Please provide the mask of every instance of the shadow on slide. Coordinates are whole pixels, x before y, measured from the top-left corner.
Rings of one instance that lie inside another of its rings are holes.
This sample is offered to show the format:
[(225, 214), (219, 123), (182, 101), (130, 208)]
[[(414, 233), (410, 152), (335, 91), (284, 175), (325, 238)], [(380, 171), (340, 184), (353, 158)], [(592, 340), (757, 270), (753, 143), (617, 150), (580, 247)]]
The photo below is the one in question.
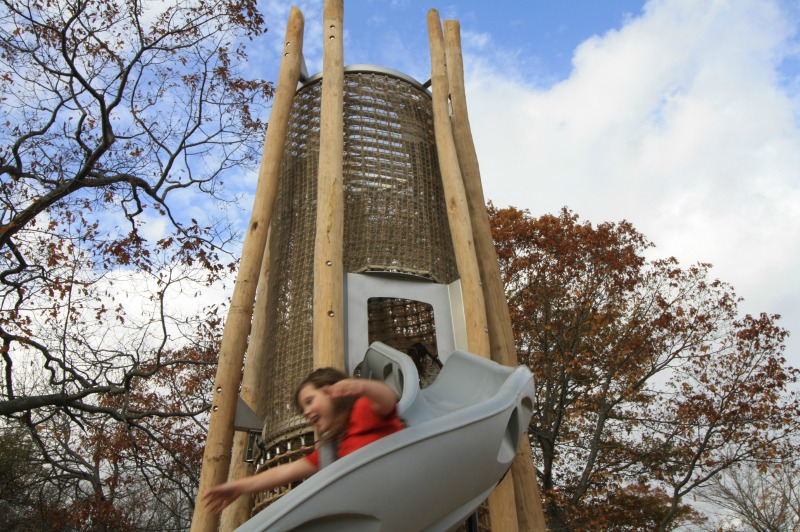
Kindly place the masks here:
[(237, 529), (242, 532), (269, 531), (369, 532), (446, 531), (460, 525), (492, 491), (511, 465), (521, 436), (527, 429), (532, 412), (533, 380), (529, 369), (505, 367), (468, 352), (453, 351), (435, 381), (429, 388), (419, 389), (417, 370), (408, 356), (376, 341), (368, 348), (361, 377), (383, 380), (401, 394), (398, 410), (408, 427), (354, 452), (324, 468)]

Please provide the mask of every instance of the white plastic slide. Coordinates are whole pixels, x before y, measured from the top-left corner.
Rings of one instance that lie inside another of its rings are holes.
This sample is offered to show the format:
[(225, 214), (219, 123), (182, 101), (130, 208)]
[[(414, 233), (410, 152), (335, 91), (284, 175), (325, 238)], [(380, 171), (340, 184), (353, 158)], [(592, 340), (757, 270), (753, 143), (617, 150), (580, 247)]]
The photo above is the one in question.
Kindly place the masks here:
[(361, 377), (383, 380), (403, 394), (397, 408), (408, 427), (345, 456), (317, 473), (241, 526), (238, 531), (370, 532), (447, 531), (460, 525), (491, 492), (512, 464), (521, 435), (526, 431), (532, 414), (533, 378), (526, 367), (508, 368), (467, 352), (456, 351), (451, 354), (434, 383), (426, 389), (419, 389), (417, 370), (409, 357), (377, 341), (367, 351)]

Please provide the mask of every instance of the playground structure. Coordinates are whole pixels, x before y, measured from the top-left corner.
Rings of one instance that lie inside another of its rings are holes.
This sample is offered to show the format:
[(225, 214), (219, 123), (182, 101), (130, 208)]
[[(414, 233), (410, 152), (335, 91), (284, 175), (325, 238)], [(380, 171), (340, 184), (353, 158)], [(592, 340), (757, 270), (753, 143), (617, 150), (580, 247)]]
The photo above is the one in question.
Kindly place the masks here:
[[(462, 349), (507, 366), (516, 366), (512, 332), (487, 218), (477, 162), (466, 112), (458, 22), (446, 20), (444, 30), (435, 9), (428, 16), (432, 71), (430, 87), (386, 68), (358, 65), (344, 68), (342, 42), (343, 0), (326, 0), (324, 10), (323, 72), (308, 79), (302, 60), (303, 16), (297, 8), (292, 8), (251, 218), (221, 347), (199, 493), (213, 485), (254, 472), (246, 457), (254, 445), (250, 431), (255, 427), (245, 418), (257, 419), (262, 442), (261, 469), (298, 458), (313, 449), (314, 436), (293, 406), (293, 387), (315, 367), (332, 366), (353, 374), (371, 342), (379, 341), (403, 352), (420, 347), (446, 364), (452, 353)], [(501, 531), (545, 529), (527, 435), (518, 447), (510, 471), (489, 496), (487, 529)], [(254, 502), (243, 496), (224, 512), (220, 521), (197, 503), (191, 530), (233, 530), (285, 493), (286, 489), (258, 495)], [(470, 511), (484, 499), (460, 501)]]
[(525, 432), (532, 412), (533, 382), (530, 371), (524, 367), (513, 369), (463, 351), (453, 351), (433, 385), (420, 390), (417, 369), (408, 355), (375, 341), (367, 352), (361, 377), (383, 380), (402, 394), (397, 410), (408, 427), (356, 451), (327, 466), (240, 527), (239, 532), (264, 532), (278, 530), (312, 530), (320, 532), (361, 531), (401, 532), (450, 530), (462, 523), (489, 494), (510, 467), (521, 435)]

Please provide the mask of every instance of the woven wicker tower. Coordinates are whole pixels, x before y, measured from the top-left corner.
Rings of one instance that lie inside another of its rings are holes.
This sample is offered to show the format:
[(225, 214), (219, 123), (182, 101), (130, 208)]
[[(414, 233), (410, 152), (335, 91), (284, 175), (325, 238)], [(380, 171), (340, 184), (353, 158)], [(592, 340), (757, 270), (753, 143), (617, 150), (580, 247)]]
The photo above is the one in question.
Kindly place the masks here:
[[(233, 437), (239, 375), (242, 400), (264, 421), (259, 470), (299, 458), (313, 449), (314, 435), (292, 405), (295, 385), (315, 367), (335, 366), (353, 374), (369, 343), (378, 340), (404, 352), (422, 347), (433, 356), (425, 359), (425, 368), (435, 371), (434, 358), (445, 359), (454, 348), (466, 349), (502, 363), (516, 364), (506, 310), (464, 107), (458, 23), (446, 22), (446, 41), (436, 11), (428, 16), (432, 61), (431, 89), (400, 72), (364, 65), (344, 67), (342, 55), (342, 0), (325, 0), (323, 73), (307, 78), (301, 74), (303, 16), (294, 7), (287, 26), (286, 47), (268, 131), (251, 227), (245, 242), (230, 315), (225, 326), (200, 491), (225, 479), (252, 474), (253, 468), (244, 459), (249, 438), (242, 432)], [(489, 501), (481, 528), (496, 530), (544, 530), (540, 504), (526, 440), (513, 469)], [(231, 530), (287, 491), (284, 487), (248, 500), (243, 496), (223, 513), (220, 530)], [(217, 520), (197, 504), (192, 530), (217, 530)], [(448, 94), (455, 114), (448, 115)], [(241, 372), (245, 347), (248, 361)]]

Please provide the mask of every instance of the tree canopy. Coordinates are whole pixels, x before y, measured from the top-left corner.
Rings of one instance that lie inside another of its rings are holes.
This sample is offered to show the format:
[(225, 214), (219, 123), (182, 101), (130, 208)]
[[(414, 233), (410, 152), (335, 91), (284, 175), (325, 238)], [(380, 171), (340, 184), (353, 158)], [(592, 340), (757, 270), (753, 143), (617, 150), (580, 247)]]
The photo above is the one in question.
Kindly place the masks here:
[(274, 87), (247, 74), (246, 44), (266, 28), (253, 0), (151, 2), (138, 0), (0, 0), (0, 365), (0, 413), (8, 426), (24, 426), (52, 483), (60, 485), (75, 528), (181, 528), (191, 513), (201, 450), (220, 323), (217, 307), (202, 308), (192, 300), (234, 268), (237, 231), (222, 205), (236, 200), (222, 179), (243, 175), (258, 162), (265, 126), (262, 120)]
[(797, 382), (798, 370), (787, 365), (783, 353), (787, 331), (779, 326), (777, 315), (739, 316), (740, 299), (726, 282), (710, 279), (710, 264), (697, 264), (683, 269), (675, 259), (647, 260), (644, 255), (653, 245), (628, 222), (590, 224), (564, 208), (558, 215), (531, 216), (529, 212), (511, 207), (489, 210), (508, 301), (520, 360), (535, 373), (536, 403), (530, 430), (550, 527), (555, 530), (666, 530), (703, 517), (685, 502), (687, 495), (739, 462), (775, 459), (792, 451), (791, 438), (798, 430), (800, 403), (791, 386)]

